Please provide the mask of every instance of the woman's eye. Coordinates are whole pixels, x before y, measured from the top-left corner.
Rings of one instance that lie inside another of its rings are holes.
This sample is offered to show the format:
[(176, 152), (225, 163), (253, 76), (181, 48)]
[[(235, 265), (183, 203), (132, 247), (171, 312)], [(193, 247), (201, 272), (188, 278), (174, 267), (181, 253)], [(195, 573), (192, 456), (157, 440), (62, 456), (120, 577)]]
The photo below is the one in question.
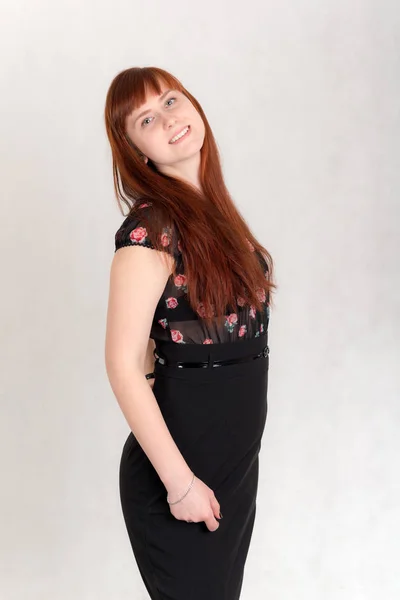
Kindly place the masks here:
[[(177, 99), (174, 97), (169, 98), (166, 102), (167, 105), (170, 106), (172, 105), (168, 104), (169, 102), (173, 100), (175, 101)], [(149, 117), (145, 118), (142, 122), (142, 126), (147, 125), (146, 121), (147, 121), (151, 118)]]

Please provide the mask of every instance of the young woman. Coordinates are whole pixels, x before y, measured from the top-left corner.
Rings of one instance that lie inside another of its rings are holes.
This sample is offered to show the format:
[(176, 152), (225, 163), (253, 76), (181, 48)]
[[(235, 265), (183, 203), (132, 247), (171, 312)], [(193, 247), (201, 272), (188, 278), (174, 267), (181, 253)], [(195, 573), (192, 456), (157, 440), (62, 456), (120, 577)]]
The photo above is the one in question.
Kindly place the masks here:
[(120, 466), (120, 493), (123, 515), (138, 568), (152, 600), (237, 600), (240, 596), (245, 565), (255, 520), (260, 445), (266, 420), (269, 358), (268, 328), (273, 263), (269, 252), (255, 239), (225, 187), (216, 142), (200, 104), (175, 77), (160, 68), (130, 68), (116, 75), (108, 90), (105, 109), (106, 129), (112, 152), (114, 184), (117, 198), (130, 210), (115, 236), (115, 253), (111, 268), (105, 354), (107, 374), (113, 391), (131, 430), (123, 448)]

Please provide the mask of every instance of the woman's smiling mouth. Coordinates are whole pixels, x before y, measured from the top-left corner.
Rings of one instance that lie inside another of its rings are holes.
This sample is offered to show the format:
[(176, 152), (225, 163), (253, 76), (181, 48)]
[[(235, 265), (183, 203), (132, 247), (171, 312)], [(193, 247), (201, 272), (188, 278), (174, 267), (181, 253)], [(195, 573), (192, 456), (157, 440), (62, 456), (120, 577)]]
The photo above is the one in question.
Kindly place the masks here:
[(179, 142), (182, 139), (188, 136), (190, 132), (190, 126), (187, 126), (183, 129), (168, 142), (171, 144), (175, 144)]

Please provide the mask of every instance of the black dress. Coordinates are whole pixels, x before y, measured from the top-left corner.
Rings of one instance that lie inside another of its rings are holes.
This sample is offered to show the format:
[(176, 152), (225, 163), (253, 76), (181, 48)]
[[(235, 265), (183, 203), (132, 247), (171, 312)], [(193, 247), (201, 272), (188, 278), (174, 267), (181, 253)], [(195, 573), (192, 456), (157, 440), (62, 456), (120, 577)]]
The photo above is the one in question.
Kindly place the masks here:
[[(267, 399), (269, 355), (254, 360), (213, 368), (180, 368), (155, 364), (155, 379), (153, 391), (169, 431), (191, 470), (215, 492), (223, 516), (216, 531), (210, 532), (204, 523), (190, 523), (176, 519), (171, 513), (166, 498), (167, 492), (157, 473), (131, 431), (123, 448), (120, 465), (120, 495), (123, 514), (133, 552), (143, 581), (152, 600), (239, 600), (245, 565), (255, 520), (260, 448), (267, 415)], [(151, 332), (159, 356), (181, 361), (223, 360), (259, 354), (268, 345), (269, 297), (263, 298), (265, 309), (261, 312), (242, 304), (239, 297), (236, 312), (228, 314), (222, 327), (207, 327), (201, 316), (202, 306), (194, 313), (185, 296), (186, 284), (179, 241), (170, 231), (165, 240), (177, 260), (178, 275), (169, 279), (155, 311)], [(116, 251), (123, 246), (139, 244), (152, 248), (147, 231), (137, 214), (125, 219), (115, 236)], [(151, 210), (151, 203), (143, 203), (140, 210)]]

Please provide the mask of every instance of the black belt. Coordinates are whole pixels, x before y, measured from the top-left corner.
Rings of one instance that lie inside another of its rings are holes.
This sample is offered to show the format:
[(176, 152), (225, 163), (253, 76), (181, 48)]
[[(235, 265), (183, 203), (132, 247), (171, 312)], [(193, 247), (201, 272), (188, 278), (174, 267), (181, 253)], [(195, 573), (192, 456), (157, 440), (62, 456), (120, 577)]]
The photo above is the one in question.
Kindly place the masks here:
[(153, 353), (157, 363), (158, 363), (164, 366), (172, 366), (180, 368), (193, 367), (198, 367), (202, 368), (215, 367), (234, 364), (241, 363), (257, 359), (257, 358), (266, 357), (269, 355), (269, 348), (267, 344), (259, 354), (235, 359), (219, 360), (214, 361), (198, 362), (189, 362), (171, 361), (164, 358), (158, 356), (155, 349)]

